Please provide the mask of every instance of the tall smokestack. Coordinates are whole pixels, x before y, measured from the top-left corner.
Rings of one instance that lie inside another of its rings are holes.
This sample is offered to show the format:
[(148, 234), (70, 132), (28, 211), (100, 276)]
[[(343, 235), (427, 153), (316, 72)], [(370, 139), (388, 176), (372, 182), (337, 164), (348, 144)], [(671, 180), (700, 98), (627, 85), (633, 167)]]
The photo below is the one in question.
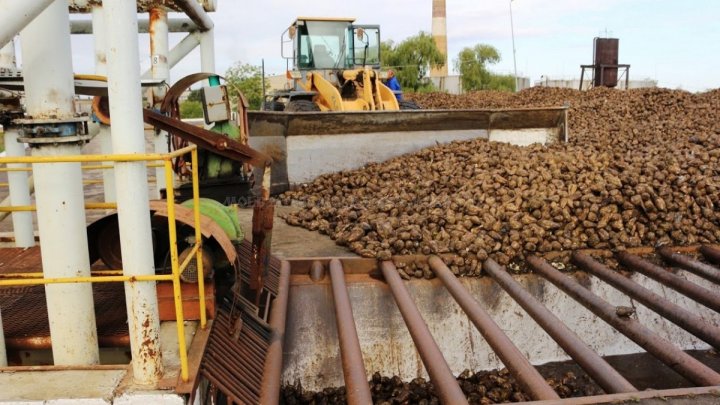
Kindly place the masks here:
[(445, 65), (439, 69), (431, 69), (431, 77), (444, 77), (448, 75), (447, 33), (446, 14), (446, 0), (433, 0), (432, 33), (433, 38), (439, 50), (445, 57)]

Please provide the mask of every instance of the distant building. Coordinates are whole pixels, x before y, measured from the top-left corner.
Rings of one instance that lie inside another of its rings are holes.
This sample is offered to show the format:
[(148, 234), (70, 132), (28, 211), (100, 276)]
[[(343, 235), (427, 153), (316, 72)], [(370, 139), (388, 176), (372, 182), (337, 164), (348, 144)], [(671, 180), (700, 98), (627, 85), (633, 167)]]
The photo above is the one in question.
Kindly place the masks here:
[[(535, 82), (533, 86), (580, 89), (580, 80), (576, 78), (570, 79), (552, 79), (547, 76), (541, 76), (541, 79)], [(652, 88), (657, 87), (657, 80), (649, 79), (644, 79), (640, 80), (630, 80), (627, 87), (631, 89), (638, 88)], [(583, 80), (582, 89), (588, 89), (592, 87), (593, 79)], [(626, 85), (624, 80), (619, 80), (616, 89), (625, 89)]]

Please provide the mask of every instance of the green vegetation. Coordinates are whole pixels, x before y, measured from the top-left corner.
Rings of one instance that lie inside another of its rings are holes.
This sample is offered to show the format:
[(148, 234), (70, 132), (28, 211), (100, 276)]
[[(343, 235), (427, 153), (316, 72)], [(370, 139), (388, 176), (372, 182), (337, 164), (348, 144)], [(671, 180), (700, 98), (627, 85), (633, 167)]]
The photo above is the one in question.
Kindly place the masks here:
[(486, 66), (498, 63), (501, 59), (499, 51), (490, 45), (479, 44), (473, 47), (467, 47), (462, 50), (455, 61), (455, 67), (461, 77), (463, 91), (488, 90), (515, 91), (515, 81), (513, 75), (500, 75), (490, 72)]
[(444, 65), (445, 58), (436, 45), (431, 35), (421, 31), (418, 35), (410, 37), (397, 44), (389, 41), (381, 43), (381, 63), (384, 68), (393, 68), (403, 89), (416, 92), (432, 90), (434, 86), (427, 77), (430, 68), (438, 68)]
[(204, 114), (201, 101), (192, 100), (188, 99), (180, 104), (180, 115), (182, 119), (195, 118), (203, 118)]
[(228, 90), (234, 103), (237, 101), (236, 89), (240, 91), (246, 97), (250, 110), (259, 110), (263, 102), (263, 88), (262, 69), (258, 66), (237, 62), (227, 70), (225, 77), (229, 85)]

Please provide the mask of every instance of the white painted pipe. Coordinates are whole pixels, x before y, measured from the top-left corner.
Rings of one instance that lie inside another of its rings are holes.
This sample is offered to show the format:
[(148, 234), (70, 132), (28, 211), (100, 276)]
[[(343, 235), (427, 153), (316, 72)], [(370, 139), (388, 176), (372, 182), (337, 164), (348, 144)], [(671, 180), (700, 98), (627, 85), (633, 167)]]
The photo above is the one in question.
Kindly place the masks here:
[[(193, 21), (187, 18), (176, 18), (172, 19), (168, 19), (168, 24), (169, 32), (176, 33), (189, 33), (198, 31), (199, 29)], [(81, 34), (94, 34), (96, 27), (91, 20), (71, 20), (71, 33), (74, 35)], [(138, 20), (138, 25), (139, 33), (149, 33), (150, 31), (149, 27), (150, 23), (148, 19)]]
[[(31, 247), (35, 245), (33, 218), (32, 212), (14, 212), (11, 214), (15, 241), (15, 247)], [(28, 177), (29, 175), (27, 171), (11, 171), (7, 174), (9, 186), (10, 205), (15, 206), (24, 206), (31, 205), (30, 191), (28, 185)], [(10, 128), (5, 131), (4, 140), (6, 153), (7, 157), (18, 157), (25, 156), (25, 145), (18, 141), (18, 132), (15, 128)], [(8, 168), (27, 168), (27, 164), (7, 164)]]
[[(112, 140), (114, 153), (128, 154), (145, 152), (145, 142), (141, 100), (139, 51), (138, 41), (136, 3), (124, 0), (103, 0), (107, 32), (108, 88), (110, 104)], [(155, 273), (153, 257), (149, 210), (149, 199), (146, 162), (119, 162), (115, 164), (117, 198), (123, 269), (125, 275), (151, 275)], [(147, 282), (125, 283), (125, 287), (134, 381), (140, 384), (154, 384), (163, 376), (159, 335), (160, 324), (155, 283)]]
[[(51, 164), (33, 164), (39, 234), (42, 242), (41, 255), (44, 277), (61, 277), (90, 276), (82, 175), (80, 163), (55, 163)], [(69, 15), (67, 1), (57, 0), (49, 6), (22, 31), (20, 37), (23, 56), (23, 68), (27, 114), (35, 119), (51, 118), (68, 119), (74, 116), (73, 96), (74, 90), (69, 27)], [(99, 353), (91, 284), (55, 284), (45, 286), (54, 363), (58, 365), (90, 365), (99, 363)], [(81, 147), (77, 144), (49, 144), (32, 148), (32, 156), (56, 156), (81, 154)]]
[(53, 2), (53, 0), (0, 0), (0, 9), (3, 13), (0, 13), (0, 46), (3, 46), (9, 42), (22, 30)]
[[(206, 12), (203, 6), (196, 1), (198, 0), (175, 0), (175, 4), (195, 23), (201, 31), (206, 31), (214, 29), (214, 24)], [(211, 5), (213, 11), (215, 8), (214, 1)]]
[[(12, 217), (14, 237), (16, 247), (30, 247), (35, 245), (33, 221), (33, 216), (31, 212), (13, 212)], [(9, 190), (11, 205), (31, 205), (30, 192), (28, 185), (28, 173), (24, 171), (11, 172), (8, 175)], [(13, 128), (5, 128), (4, 143), (5, 144), (6, 156), (11, 157), (25, 156), (25, 146), (17, 141), (19, 135), (17, 130)], [(11, 41), (0, 50), (0, 68), (16, 68), (15, 48), (14, 41)], [(9, 164), (8, 168), (27, 168), (27, 164)]]
[(205, 73), (216, 73), (215, 58), (215, 50), (214, 31), (215, 30), (211, 29), (205, 32), (197, 33), (200, 37), (201, 61), (201, 71)]
[[(159, 79), (169, 82), (170, 76), (170, 69), (168, 61), (169, 51), (169, 32), (167, 11), (161, 8), (155, 8), (150, 11), (150, 38), (151, 60), (151, 70), (153, 79)], [(168, 133), (165, 131), (159, 131), (154, 138), (154, 150), (158, 153), (167, 153), (168, 149)], [(160, 199), (160, 190), (166, 188), (165, 172), (163, 167), (159, 167), (155, 169), (156, 186), (154, 189), (154, 199)], [(166, 93), (166, 86), (159, 86), (152, 89), (154, 107), (159, 108)]]
[[(199, 33), (191, 33), (186, 36), (168, 52), (168, 65), (170, 69), (174, 67), (200, 44), (200, 40)], [(142, 74), (141, 79), (148, 79), (152, 78), (152, 68)]]
[(5, 68), (10, 68), (12, 69), (16, 68), (16, 64), (15, 47), (14, 40), (11, 39), (6, 45), (0, 48), (0, 67)]
[[(92, 22), (95, 34), (93, 37), (94, 41), (95, 57), (95, 73), (102, 76), (107, 76), (107, 37), (104, 25), (104, 14), (102, 6), (94, 6), (92, 12)], [(102, 169), (104, 198), (104, 202), (116, 202), (115, 177), (114, 169)], [(106, 154), (112, 154), (112, 140), (109, 126), (100, 123), (97, 137), (100, 144), (101, 153)], [(103, 165), (113, 165), (113, 162), (104, 162)]]

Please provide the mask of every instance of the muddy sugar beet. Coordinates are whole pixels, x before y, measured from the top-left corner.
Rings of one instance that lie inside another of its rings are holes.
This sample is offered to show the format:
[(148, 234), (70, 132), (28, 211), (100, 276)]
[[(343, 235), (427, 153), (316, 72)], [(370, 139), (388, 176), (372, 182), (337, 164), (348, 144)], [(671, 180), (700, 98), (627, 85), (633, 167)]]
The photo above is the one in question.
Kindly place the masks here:
[[(284, 202), (302, 201), (302, 208), (285, 216), (287, 223), (323, 233), (362, 256), (389, 260), (393, 255), (451, 253), (448, 265), (458, 275), (480, 275), (482, 261), (490, 257), (504, 265), (530, 254), (585, 248), (612, 249), (663, 244), (681, 245), (720, 242), (720, 90), (700, 94), (658, 89), (624, 91), (597, 89), (587, 92), (563, 89), (535, 88), (515, 94), (484, 92), (460, 96), (441, 94), (414, 95), (415, 101), (427, 108), (505, 108), (570, 104), (570, 142), (566, 144), (517, 146), (479, 139), (436, 146), (384, 162), (369, 164), (361, 169), (325, 175), (281, 197)], [(403, 277), (432, 277), (430, 270), (414, 263), (399, 269)]]

